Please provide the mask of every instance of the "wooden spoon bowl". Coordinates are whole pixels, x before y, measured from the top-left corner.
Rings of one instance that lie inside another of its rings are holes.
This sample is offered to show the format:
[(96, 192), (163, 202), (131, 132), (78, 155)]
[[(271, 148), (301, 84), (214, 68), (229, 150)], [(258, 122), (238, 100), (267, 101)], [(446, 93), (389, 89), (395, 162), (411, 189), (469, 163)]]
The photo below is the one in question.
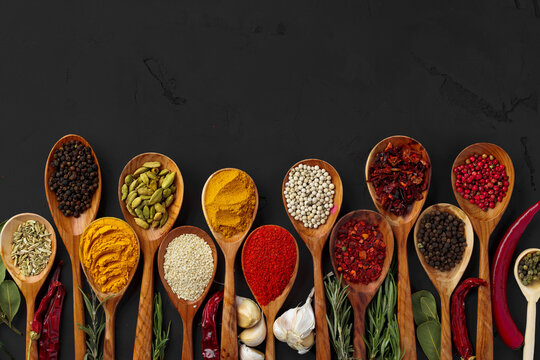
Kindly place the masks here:
[(252, 225), (257, 213), (259, 202), (259, 198), (257, 188), (252, 178), (250, 179), (254, 187), (255, 204), (250, 222), (244, 231), (227, 238), (216, 229), (212, 228), (205, 204), (206, 192), (211, 179), (219, 173), (223, 171), (234, 170), (241, 171), (241, 170), (230, 168), (224, 168), (213, 173), (207, 180), (203, 188), (201, 199), (203, 211), (206, 221), (212, 233), (223, 253), (225, 260), (225, 277), (222, 320), (221, 345), (221, 359), (225, 360), (229, 359), (234, 360), (238, 359), (237, 320), (236, 316), (235, 295), (234, 265), (237, 252)]
[(353, 308), (354, 314), (354, 337), (353, 341), (355, 353), (354, 357), (358, 359), (362, 359), (366, 358), (366, 349), (363, 337), (365, 329), (365, 312), (368, 305), (384, 280), (389, 270), (393, 256), (394, 246), (394, 239), (391, 227), (383, 216), (373, 211), (367, 210), (355, 210), (345, 215), (337, 222), (332, 231), (329, 244), (330, 256), (335, 275), (339, 276), (337, 269), (335, 258), (335, 246), (339, 230), (344, 224), (352, 220), (359, 220), (364, 221), (368, 224), (377, 226), (382, 235), (382, 239), (386, 245), (386, 255), (380, 276), (369, 284), (355, 283), (342, 279), (345, 284), (349, 286), (349, 293), (348, 297)]
[(401, 348), (404, 353), (404, 360), (416, 360), (416, 345), (415, 330), (413, 316), (407, 253), (407, 243), (408, 235), (425, 202), (430, 185), (431, 173), (431, 164), (430, 159), (426, 150), (418, 141), (410, 137), (397, 135), (386, 138), (379, 142), (371, 151), (366, 162), (365, 172), (366, 180), (369, 180), (369, 170), (380, 152), (384, 151), (388, 144), (391, 143), (395, 146), (406, 146), (410, 148), (414, 151), (421, 154), (421, 160), (426, 162), (428, 169), (424, 180), (427, 184), (426, 188), (422, 193), (422, 199), (414, 202), (409, 208), (407, 213), (402, 216), (398, 216), (384, 209), (379, 200), (372, 182), (367, 181), (368, 190), (375, 205), (379, 212), (384, 215), (392, 228), (397, 246), (398, 274), (398, 321), (400, 333)]
[[(54, 222), (62, 239), (71, 260), (73, 284), (72, 288), (73, 294), (74, 336), (74, 360), (83, 360), (86, 353), (86, 346), (85, 333), (79, 329), (78, 324), (85, 325), (85, 316), (82, 295), (79, 290), (82, 286), (82, 281), (79, 254), (79, 240), (82, 233), (88, 224), (92, 222), (96, 217), (101, 198), (102, 184), (102, 180), (101, 171), (97, 157), (90, 145), (85, 139), (78, 135), (70, 134), (59, 139), (50, 151), (46, 164), (44, 178), (45, 192), (49, 208)], [(48, 183), (55, 170), (51, 165), (54, 157), (54, 153), (62, 146), (71, 141), (79, 141), (85, 146), (90, 148), (93, 159), (98, 168), (98, 186), (92, 198), (90, 208), (85, 211), (77, 218), (73, 217), (66, 217), (58, 208), (59, 203), (54, 192), (49, 187)]]
[[(137, 241), (137, 258), (136, 263), (130, 271), (127, 277), (127, 283), (118, 293), (102, 293), (100, 285), (96, 284), (84, 265), (84, 263), (81, 263), (83, 271), (89, 284), (99, 300), (101, 302), (105, 301), (103, 305), (106, 320), (103, 353), (103, 360), (115, 360), (115, 313), (117, 306), (131, 282), (136, 271), (140, 257), (140, 244), (136, 233), (130, 225), (126, 223), (133, 233)], [(87, 229), (95, 223), (103, 222), (106, 219), (113, 219), (119, 221), (123, 221), (119, 219), (111, 217), (104, 217), (95, 220), (87, 226)], [(83, 259), (82, 246), (79, 246), (79, 258)], [(86, 229), (81, 236), (84, 236), (87, 230)]]
[[(452, 360), (452, 341), (450, 321), (450, 298), (468, 265), (472, 252), (474, 244), (474, 234), (471, 222), (466, 214), (460, 209), (452, 204), (440, 203), (431, 206), (424, 210), (419, 217), (414, 229), (414, 241), (415, 247), (419, 260), (438, 292), (441, 300), (441, 360)], [(425, 262), (425, 258), (418, 248), (420, 224), (422, 219), (427, 215), (437, 210), (443, 212), (447, 212), (460, 219), (465, 223), (465, 231), (466, 247), (461, 262), (448, 271), (439, 271)]]
[[(153, 315), (153, 290), (154, 256), (162, 241), (165, 236), (173, 226), (178, 216), (183, 199), (184, 189), (184, 185), (182, 175), (176, 163), (168, 157), (162, 154), (156, 153), (143, 153), (132, 158), (125, 166), (119, 178), (118, 187), (118, 197), (121, 209), (125, 220), (134, 230), (137, 234), (140, 242), (140, 247), (144, 257), (142, 281), (139, 303), (139, 310), (138, 314), (133, 355), (133, 359), (145, 360), (151, 358), (152, 329)], [(167, 169), (172, 172), (176, 172), (174, 183), (176, 187), (176, 191), (173, 203), (167, 208), (168, 214), (168, 218), (166, 222), (162, 227), (156, 228), (143, 229), (136, 224), (134, 220), (134, 216), (130, 214), (122, 198), (122, 194), (121, 189), (127, 175), (132, 174), (146, 162), (159, 161), (161, 164), (161, 168)]]
[(523, 352), (523, 360), (534, 360), (535, 331), (536, 317), (536, 304), (540, 296), (540, 281), (537, 281), (527, 286), (524, 285), (519, 278), (519, 271), (518, 273), (519, 264), (523, 257), (529, 253), (534, 252), (540, 252), (540, 249), (536, 248), (530, 248), (521, 253), (516, 260), (514, 268), (514, 276), (520, 288), (528, 303), (527, 310), (527, 317), (526, 328)]
[[(7, 270), (12, 277), (19, 288), (25, 299), (27, 310), (26, 333), (26, 355), (25, 359), (38, 359), (37, 342), (33, 342), (31, 348), (29, 348), (31, 327), (34, 315), (36, 297), (41, 287), (45, 281), (53, 265), (56, 256), (57, 246), (55, 231), (51, 224), (44, 218), (39, 215), (30, 213), (22, 213), (13, 217), (6, 222), (0, 236), (0, 254)], [(18, 228), (18, 226), (29, 220), (34, 220), (44, 225), (50, 235), (51, 243), (51, 254), (48, 263), (41, 273), (37, 275), (27, 277), (21, 273), (19, 268), (15, 266), (11, 257), (12, 248), (13, 234)]]
[[(289, 282), (280, 295), (266, 305), (262, 305), (256, 295), (248, 281), (248, 285), (256, 300), (263, 312), (265, 317), (267, 329), (266, 341), (265, 358), (267, 360), (275, 360), (275, 341), (273, 331), (273, 326), (276, 316), (288, 295), (295, 281), (298, 269), (299, 259), (299, 254), (297, 242), (294, 240), (296, 251), (296, 263)], [(252, 235), (261, 228), (268, 228), (273, 227), (280, 228), (286, 231), (290, 234), (288, 231), (276, 225), (264, 225), (252, 231), (245, 242), (247, 243)], [(244, 255), (246, 246), (244, 244), (242, 251), (242, 268), (245, 276)], [(270, 253), (267, 255), (271, 257), (275, 255)]]
[[(177, 310), (181, 317), (183, 325), (183, 335), (182, 360), (193, 360), (193, 319), (196, 313), (209, 292), (214, 279), (217, 267), (217, 251), (214, 243), (208, 234), (203, 230), (199, 228), (191, 226), (181, 226), (170, 231), (160, 245), (157, 257), (159, 275), (167, 293), (171, 301)], [(189, 301), (182, 299), (174, 292), (165, 278), (164, 269), (164, 257), (170, 242), (180, 236), (185, 234), (195, 234), (204, 240), (210, 247), (212, 251), (213, 261), (214, 266), (212, 275), (207, 284), (203, 292), (199, 298), (193, 301)]]
[[(324, 247), (334, 224), (337, 219), (341, 207), (343, 196), (343, 189), (341, 179), (335, 168), (327, 162), (316, 159), (306, 159), (296, 163), (289, 169), (284, 178), (282, 185), (282, 197), (286, 213), (297, 232), (311, 252), (313, 258), (315, 297), (314, 306), (316, 321), (316, 351), (317, 359), (327, 360), (331, 359), (329, 337), (326, 315), (326, 301), (321, 260)], [(328, 172), (334, 185), (334, 203), (329, 216), (325, 223), (316, 229), (305, 227), (302, 222), (295, 219), (291, 216), (287, 210), (287, 202), (285, 196), (286, 183), (288, 182), (290, 171), (301, 164), (312, 166), (318, 166)]]
[[(469, 146), (462, 151), (456, 158), (452, 166), (451, 173), (451, 181), (454, 194), (458, 203), (463, 210), (469, 217), (479, 239), (479, 277), (488, 282), (488, 286), (479, 286), (478, 293), (477, 338), (477, 354), (483, 354), (484, 359), (488, 360), (493, 359), (493, 338), (492, 315), (489, 264), (489, 256), (488, 252), (490, 236), (508, 206), (513, 191), (515, 174), (513, 164), (509, 156), (503, 149), (496, 145), (488, 143), (477, 143)], [(509, 184), (506, 195), (501, 202), (496, 204), (495, 208), (484, 211), (476, 205), (472, 204), (458, 193), (455, 184), (456, 180), (456, 176), (453, 169), (460, 165), (465, 164), (465, 160), (475, 154), (484, 154), (493, 155), (501, 164), (505, 166)]]

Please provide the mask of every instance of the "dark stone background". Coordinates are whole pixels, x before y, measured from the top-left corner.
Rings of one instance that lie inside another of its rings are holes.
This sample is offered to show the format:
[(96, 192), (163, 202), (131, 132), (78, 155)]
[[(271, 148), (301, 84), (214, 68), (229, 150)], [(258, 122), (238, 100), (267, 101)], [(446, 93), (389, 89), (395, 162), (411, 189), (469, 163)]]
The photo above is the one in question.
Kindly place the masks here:
[[(540, 74), (540, 17), (537, 0), (493, 0), (437, 2), (422, 0), (405, 1), (371, 0), (343, 1), (152, 1), (20, 1), (0, 1), (0, 116), (2, 120), (0, 182), (2, 196), (1, 219), (23, 212), (35, 212), (50, 218), (43, 189), (43, 173), (48, 152), (55, 142), (66, 133), (79, 133), (91, 143), (99, 159), (104, 180), (100, 216), (121, 216), (116, 194), (117, 179), (125, 163), (140, 152), (157, 151), (169, 155), (178, 163), (185, 181), (185, 200), (176, 225), (191, 224), (207, 229), (201, 210), (200, 195), (204, 181), (214, 170), (229, 166), (239, 167), (253, 176), (262, 199), (255, 225), (274, 223), (293, 231), (283, 207), (280, 193), (282, 178), (293, 162), (315, 156), (333, 164), (342, 176), (344, 188), (343, 214), (357, 208), (375, 209), (366, 190), (363, 168), (368, 152), (382, 137), (404, 133), (417, 139), (427, 148), (433, 164), (433, 178), (426, 206), (439, 202), (455, 202), (449, 178), (453, 158), (465, 147), (477, 141), (494, 142), (508, 151), (516, 168), (516, 187), (509, 207), (492, 237), (491, 253), (508, 226), (525, 209), (538, 199), (540, 148), (536, 140), (540, 134), (538, 107)], [(117, 311), (117, 359), (131, 359), (141, 275), (139, 270)], [(294, 307), (306, 297), (312, 285), (312, 268), (306, 247), (300, 241), (301, 263), (298, 278), (283, 308)], [(62, 322), (62, 359), (73, 358), (71, 275), (67, 265), (61, 278), (69, 290)], [(164, 297), (165, 319), (172, 321), (172, 334), (166, 359), (177, 359), (181, 352), (181, 322), (155, 274), (157, 287)], [(520, 329), (525, 329), (525, 302), (512, 276), (508, 288), (510, 308)], [(434, 290), (411, 247), (409, 256), (412, 290)], [(0, 338), (19, 359), (23, 359), (24, 340), (0, 325)], [(534, 220), (514, 254), (539, 243), (540, 221)], [(495, 359), (521, 359), (521, 352), (509, 350), (495, 333)], [(476, 294), (467, 299), (470, 337), (475, 340)], [(300, 358), (283, 343), (276, 343), (279, 359)], [(237, 263), (237, 294), (250, 295)], [(477, 275), (478, 254), (475, 250), (465, 277)], [(195, 327), (195, 351), (200, 354), (200, 313)], [(19, 311), (15, 324), (24, 330), (24, 310)], [(57, 258), (68, 260), (64, 247), (60, 245)], [(215, 280), (223, 281), (222, 263)], [(314, 350), (302, 358), (315, 359)]]

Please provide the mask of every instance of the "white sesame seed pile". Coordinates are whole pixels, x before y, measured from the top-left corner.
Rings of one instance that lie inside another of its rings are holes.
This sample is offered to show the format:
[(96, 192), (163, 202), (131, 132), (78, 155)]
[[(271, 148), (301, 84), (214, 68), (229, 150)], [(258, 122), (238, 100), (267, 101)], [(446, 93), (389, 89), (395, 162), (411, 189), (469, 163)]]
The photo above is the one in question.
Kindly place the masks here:
[(328, 172), (318, 166), (309, 166), (301, 163), (290, 171), (288, 180), (285, 185), (285, 189), (284, 193), (287, 204), (287, 209), (290, 215), (295, 219), (302, 222), (306, 228), (317, 228), (325, 223), (329, 215), (333, 205), (334, 191), (335, 187)]
[(193, 301), (197, 299), (201, 296), (213, 273), (214, 265), (212, 251), (209, 245), (201, 238), (194, 234), (183, 234), (171, 241), (167, 247), (164, 257), (164, 275), (167, 282), (173, 291), (177, 294), (179, 298), (189, 301)]

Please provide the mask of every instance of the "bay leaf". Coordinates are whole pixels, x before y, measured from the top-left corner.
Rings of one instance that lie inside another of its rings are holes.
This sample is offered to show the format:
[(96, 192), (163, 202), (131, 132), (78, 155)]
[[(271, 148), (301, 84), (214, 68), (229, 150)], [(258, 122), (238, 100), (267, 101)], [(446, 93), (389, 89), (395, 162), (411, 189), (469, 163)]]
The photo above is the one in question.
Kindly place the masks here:
[(418, 326), (417, 330), (417, 334), (418, 340), (421, 346), (424, 353), (429, 360), (440, 360), (441, 333), (441, 327), (440, 323), (434, 320), (428, 320)]
[(416, 325), (419, 325), (433, 318), (428, 316), (424, 311), (422, 307), (421, 298), (425, 298), (424, 301), (425, 302), (432, 305), (436, 310), (436, 302), (434, 297), (432, 293), (426, 290), (422, 290), (412, 294), (412, 301), (413, 315)]
[(10, 280), (6, 280), (0, 284), (0, 309), (5, 313), (9, 323), (10, 323), (16, 314), (19, 308), (21, 300), (19, 291), (17, 286), (14, 281)]
[(431, 298), (427, 297), (421, 297), (420, 300), (421, 307), (422, 311), (426, 316), (427, 318), (431, 320), (435, 320), (439, 322), (439, 317), (437, 311), (437, 307), (436, 302), (433, 296)]

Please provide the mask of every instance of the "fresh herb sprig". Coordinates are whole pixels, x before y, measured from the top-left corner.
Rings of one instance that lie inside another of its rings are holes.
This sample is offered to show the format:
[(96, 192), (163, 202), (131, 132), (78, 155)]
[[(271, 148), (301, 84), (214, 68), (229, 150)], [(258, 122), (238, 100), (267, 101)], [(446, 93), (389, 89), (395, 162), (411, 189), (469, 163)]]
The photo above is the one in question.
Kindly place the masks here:
[(348, 360), (353, 359), (352, 356), (354, 349), (352, 343), (352, 323), (350, 320), (352, 309), (347, 297), (349, 292), (348, 285), (342, 287), (341, 277), (331, 276), (325, 282), (325, 287), (326, 293), (331, 309), (331, 316), (327, 315), (327, 319), (333, 346), (339, 360)]
[(397, 287), (394, 276), (395, 266), (391, 266), (390, 270), (382, 285), (379, 289), (375, 297), (370, 303), (366, 312), (366, 333), (364, 339), (365, 340), (368, 359), (373, 360), (385, 359), (392, 360), (399, 360), (403, 357), (400, 346), (400, 336), (396, 313), (397, 297)]
[[(0, 322), (5, 324), (18, 335), (23, 335), (11, 322), (17, 313), (20, 306), (21, 300), (19, 289), (13, 280), (6, 280), (6, 268), (1, 258), (0, 259)], [(0, 233), (4, 226), (7, 221), (0, 222)]]
[[(100, 343), (101, 337), (105, 328), (105, 318), (103, 312), (103, 304), (110, 298), (108, 297), (101, 302), (99, 302), (95, 294), (92, 291), (90, 299), (81, 288), (79, 288), (84, 300), (86, 309), (90, 317), (90, 322), (85, 326), (78, 324), (79, 329), (85, 332), (87, 336), (86, 342), (87, 346), (87, 351), (84, 358), (86, 360), (102, 360), (103, 354), (100, 350)], [(101, 317), (99, 314), (101, 308)]]
[(169, 338), (171, 322), (169, 320), (167, 331), (163, 331), (163, 313), (161, 296), (159, 292), (157, 292), (154, 297), (154, 303), (153, 326), (154, 340), (152, 344), (152, 360), (164, 360), (165, 351)]

